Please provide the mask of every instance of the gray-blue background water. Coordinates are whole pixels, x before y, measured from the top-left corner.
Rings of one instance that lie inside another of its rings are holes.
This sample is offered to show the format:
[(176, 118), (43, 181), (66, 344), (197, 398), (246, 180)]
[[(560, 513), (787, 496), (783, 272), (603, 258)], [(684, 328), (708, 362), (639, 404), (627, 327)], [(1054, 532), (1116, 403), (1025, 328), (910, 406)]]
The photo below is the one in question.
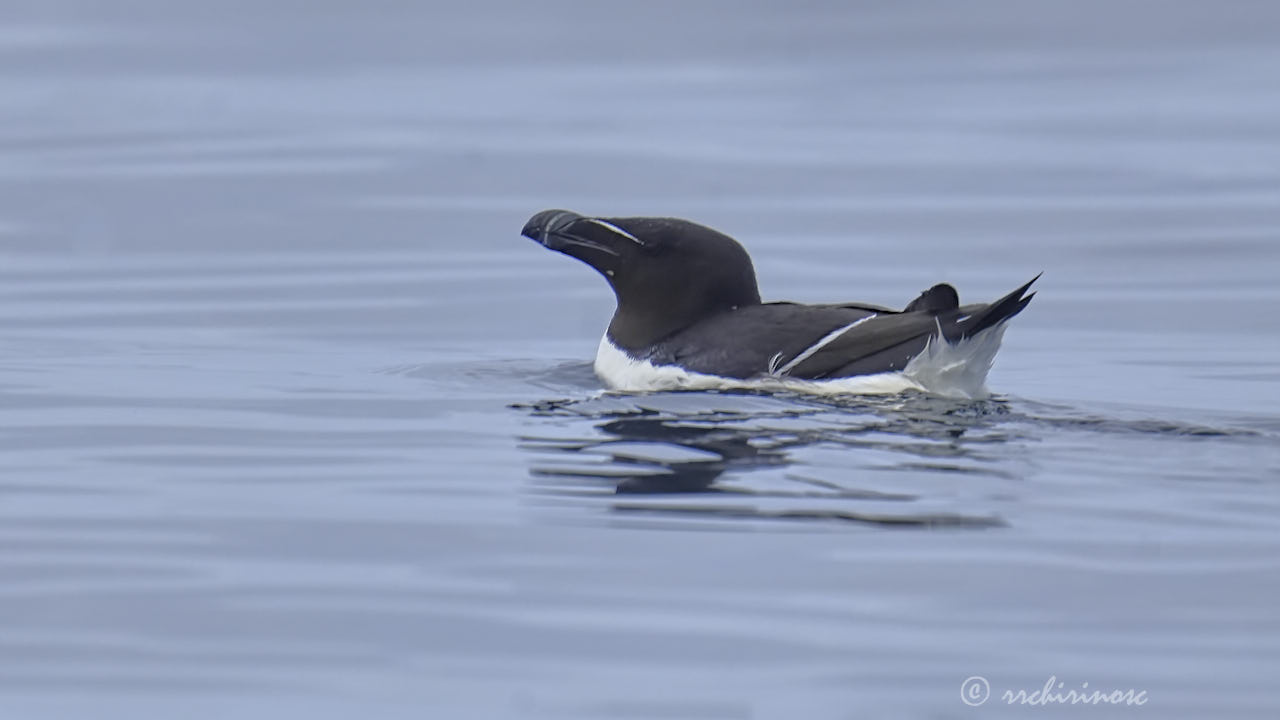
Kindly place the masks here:
[[(1280, 10), (1272, 3), (1111, 2), (829, 3), (216, 2), (7, 0), (0, 16), (0, 718), (355, 717), (741, 718), (1051, 716), (1265, 717), (1280, 709), (1280, 369)], [(990, 380), (996, 400), (954, 404), (918, 397), (834, 400), (735, 394), (602, 395), (588, 365), (612, 308), (607, 286), (587, 268), (517, 237), (525, 218), (548, 206), (593, 213), (682, 215), (730, 232), (752, 251), (766, 298), (901, 304), (936, 281), (955, 282), (965, 300), (990, 300), (1043, 269), (1037, 300), (1010, 327)], [(1006, 707), (1001, 692), (1040, 689), (1052, 676), (1069, 688), (1145, 690), (1146, 707)], [(961, 682), (984, 676), (993, 696), (979, 712), (961, 702)]]

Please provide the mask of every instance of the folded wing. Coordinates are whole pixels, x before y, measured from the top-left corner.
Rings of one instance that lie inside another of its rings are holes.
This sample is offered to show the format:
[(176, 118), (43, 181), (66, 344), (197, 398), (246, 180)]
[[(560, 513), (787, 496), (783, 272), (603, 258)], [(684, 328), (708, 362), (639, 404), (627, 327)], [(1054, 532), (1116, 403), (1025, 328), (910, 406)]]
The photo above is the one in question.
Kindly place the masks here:
[(902, 370), (910, 360), (923, 350), (931, 338), (939, 335), (949, 342), (957, 342), (1004, 322), (1023, 310), (1035, 294), (1026, 292), (1037, 277), (993, 303), (959, 306), (956, 291), (950, 285), (938, 285), (922, 294), (901, 313), (877, 315), (855, 325), (828, 341), (791, 369), (789, 376), (804, 379), (827, 379)]

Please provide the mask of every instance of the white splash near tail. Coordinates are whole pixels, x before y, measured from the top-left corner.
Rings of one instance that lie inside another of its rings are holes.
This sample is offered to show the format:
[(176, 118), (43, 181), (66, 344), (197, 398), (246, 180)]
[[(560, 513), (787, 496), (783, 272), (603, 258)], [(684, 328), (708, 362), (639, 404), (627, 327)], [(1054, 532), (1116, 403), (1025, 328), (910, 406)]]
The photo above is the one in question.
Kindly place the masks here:
[(825, 395), (846, 394), (893, 394), (908, 390), (916, 390), (947, 397), (977, 399), (988, 397), (986, 379), (1003, 338), (1005, 323), (1001, 323), (952, 344), (937, 335), (931, 337), (923, 351), (912, 359), (902, 371), (824, 380), (804, 380), (773, 376), (745, 379), (728, 378), (694, 372), (672, 365), (655, 365), (646, 360), (635, 360), (611, 342), (606, 334), (601, 340), (594, 365), (595, 372), (611, 389), (625, 391), (736, 389), (785, 390)]
[(1001, 345), (1006, 323), (1001, 322), (974, 335), (952, 344), (938, 335), (932, 336), (921, 353), (912, 358), (902, 373), (927, 392), (948, 397), (977, 399), (988, 397), (986, 379)]

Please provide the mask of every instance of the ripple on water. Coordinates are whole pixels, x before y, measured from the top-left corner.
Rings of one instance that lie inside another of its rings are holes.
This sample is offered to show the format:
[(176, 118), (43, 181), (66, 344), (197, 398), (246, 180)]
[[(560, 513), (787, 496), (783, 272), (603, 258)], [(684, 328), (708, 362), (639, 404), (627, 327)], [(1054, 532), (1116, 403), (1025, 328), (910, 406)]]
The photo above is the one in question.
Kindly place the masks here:
[(1130, 437), (1160, 445), (1219, 442), (1222, 450), (1267, 447), (1274, 438), (1249, 427), (1205, 425), (1151, 417), (1129, 419), (1012, 398), (960, 401), (910, 393), (892, 397), (830, 397), (744, 392), (600, 393), (587, 397), (553, 399), (511, 406), (538, 421), (539, 432), (522, 436), (520, 446), (530, 454), (534, 496), (545, 502), (604, 508), (616, 513), (702, 520), (840, 520), (874, 526), (995, 527), (1006, 525), (1027, 480), (1039, 472), (1034, 450), (1083, 442), (1118, 443)]

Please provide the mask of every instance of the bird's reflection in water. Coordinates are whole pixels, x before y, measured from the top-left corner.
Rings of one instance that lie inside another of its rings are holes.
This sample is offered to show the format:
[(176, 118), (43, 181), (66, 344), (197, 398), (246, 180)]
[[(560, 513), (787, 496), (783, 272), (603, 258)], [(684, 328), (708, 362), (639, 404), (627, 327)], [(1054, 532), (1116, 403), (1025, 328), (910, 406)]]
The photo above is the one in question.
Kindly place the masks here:
[[(957, 402), (915, 394), (883, 398), (831, 399), (755, 393), (672, 392), (641, 395), (606, 395), (584, 400), (554, 400), (517, 407), (542, 420), (537, 434), (521, 438), (522, 446), (534, 454), (532, 473), (539, 494), (563, 500), (607, 499), (610, 510), (722, 518), (837, 519), (884, 525), (954, 525), (986, 527), (1003, 524), (988, 500), (1017, 475), (1004, 466), (1004, 458), (984, 450), (1012, 438), (1002, 427), (1008, 408), (999, 400)], [(974, 491), (967, 494), (954, 489), (967, 483)]]

